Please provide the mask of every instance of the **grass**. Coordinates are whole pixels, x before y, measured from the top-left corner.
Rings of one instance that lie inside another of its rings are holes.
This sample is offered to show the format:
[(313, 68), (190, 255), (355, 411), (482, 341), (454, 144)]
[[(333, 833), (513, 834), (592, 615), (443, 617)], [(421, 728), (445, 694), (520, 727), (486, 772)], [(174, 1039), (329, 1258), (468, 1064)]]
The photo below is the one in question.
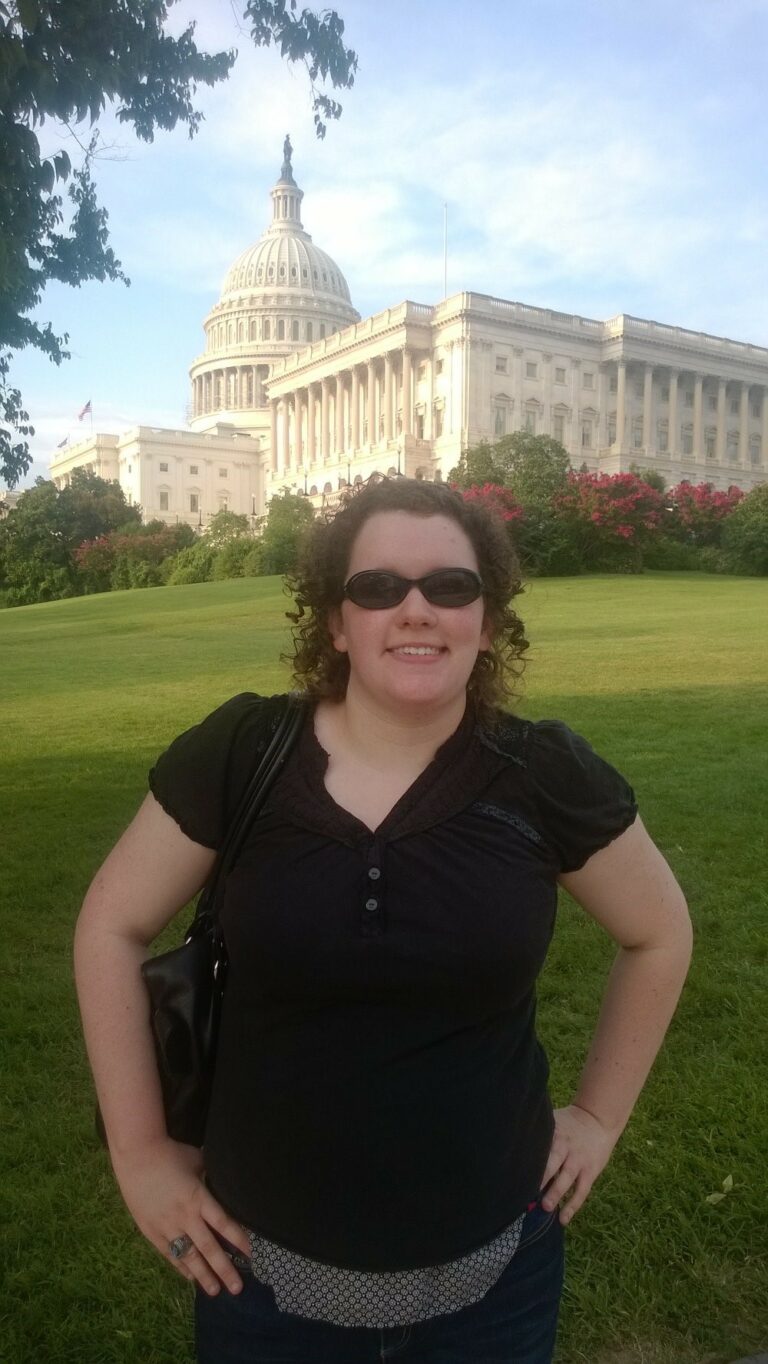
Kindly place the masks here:
[[(723, 1364), (768, 1347), (768, 1073), (765, 1018), (768, 899), (765, 880), (765, 751), (768, 663), (768, 585), (761, 580), (652, 572), (637, 578), (609, 577), (535, 581), (519, 604), (531, 639), (522, 714), (560, 717), (587, 736), (635, 785), (642, 816), (686, 891), (696, 928), (696, 952), (688, 986), (662, 1055), (613, 1160), (569, 1234), (569, 1269), (557, 1364)], [(0, 1357), (9, 1364), (182, 1364), (191, 1357), (188, 1291), (137, 1234), (124, 1211), (92, 1129), (92, 1099), (71, 983), (70, 946), (74, 920), (89, 878), (144, 796), (146, 769), (171, 737), (237, 690), (276, 691), (287, 681), (277, 656), (288, 640), (279, 582), (261, 579), (113, 594), (0, 612), (3, 986), (0, 996), (3, 1094)], [(554, 1099), (565, 1102), (578, 1074), (611, 952), (601, 933), (564, 896), (558, 932), (540, 988), (540, 1028), (551, 1056)], [(730, 1174), (734, 1188), (716, 1206), (706, 1201)]]

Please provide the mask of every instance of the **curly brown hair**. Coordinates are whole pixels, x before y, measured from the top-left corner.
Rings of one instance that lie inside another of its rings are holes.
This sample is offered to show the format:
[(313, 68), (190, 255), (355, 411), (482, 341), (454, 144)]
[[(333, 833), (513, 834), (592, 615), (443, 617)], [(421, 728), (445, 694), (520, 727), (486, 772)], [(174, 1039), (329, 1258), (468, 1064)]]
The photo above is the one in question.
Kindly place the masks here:
[(447, 485), (406, 478), (384, 478), (350, 491), (337, 511), (314, 521), (305, 534), (296, 571), (285, 580), (295, 600), (296, 611), (286, 613), (293, 622), (294, 655), (282, 655), (292, 667), (295, 684), (311, 696), (341, 700), (346, 692), (349, 675), (349, 656), (334, 649), (329, 624), (329, 613), (341, 604), (353, 544), (364, 523), (376, 512), (405, 512), (419, 516), (445, 515), (457, 522), (472, 544), (483, 583), (483, 596), (491, 642), (491, 649), (478, 655), (466, 688), (481, 718), (489, 721), (496, 707), (515, 698), (510, 682), (522, 676), (527, 641), (521, 620), (509, 602), (524, 589), (517, 557), (501, 518), (478, 503), (465, 501), (460, 493)]

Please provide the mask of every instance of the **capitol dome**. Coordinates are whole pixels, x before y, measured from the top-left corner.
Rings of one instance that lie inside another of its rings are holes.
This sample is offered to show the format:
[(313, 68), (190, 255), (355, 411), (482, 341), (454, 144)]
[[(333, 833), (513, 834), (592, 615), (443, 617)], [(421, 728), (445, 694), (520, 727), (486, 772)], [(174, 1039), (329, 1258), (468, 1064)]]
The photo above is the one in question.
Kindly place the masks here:
[(190, 424), (196, 430), (224, 421), (247, 427), (262, 425), (255, 417), (266, 410), (265, 383), (275, 362), (360, 320), (343, 274), (333, 259), (313, 243), (311, 236), (304, 230), (300, 214), (303, 192), (294, 181), (290, 141), (286, 137), (280, 178), (271, 190), (272, 222), (262, 237), (235, 260), (224, 280), (220, 299), (205, 319), (206, 349), (191, 365), (192, 393)]

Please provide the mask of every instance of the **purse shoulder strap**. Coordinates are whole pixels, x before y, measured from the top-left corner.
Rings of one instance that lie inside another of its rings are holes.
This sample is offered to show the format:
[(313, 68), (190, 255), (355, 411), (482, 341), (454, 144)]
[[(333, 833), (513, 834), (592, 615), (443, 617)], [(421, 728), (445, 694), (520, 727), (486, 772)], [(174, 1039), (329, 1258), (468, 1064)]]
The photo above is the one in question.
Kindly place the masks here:
[(196, 918), (202, 915), (216, 916), (219, 891), (238, 856), (247, 833), (262, 807), (269, 790), (295, 742), (307, 712), (307, 698), (300, 693), (290, 693), (275, 730), (248, 785), (226, 836), (207, 884), (197, 901)]

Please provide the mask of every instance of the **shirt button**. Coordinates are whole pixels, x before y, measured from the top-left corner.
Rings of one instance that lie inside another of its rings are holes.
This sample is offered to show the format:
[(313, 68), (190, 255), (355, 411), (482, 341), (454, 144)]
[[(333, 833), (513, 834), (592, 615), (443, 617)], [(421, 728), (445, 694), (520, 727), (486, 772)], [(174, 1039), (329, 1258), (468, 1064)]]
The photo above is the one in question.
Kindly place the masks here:
[(377, 899), (372, 897), (365, 901), (365, 908), (367, 911), (372, 912), (378, 909), (378, 905), (379, 903)]
[(374, 866), (368, 869), (368, 878), (375, 881), (379, 879), (381, 875), (381, 871), (379, 867)]

